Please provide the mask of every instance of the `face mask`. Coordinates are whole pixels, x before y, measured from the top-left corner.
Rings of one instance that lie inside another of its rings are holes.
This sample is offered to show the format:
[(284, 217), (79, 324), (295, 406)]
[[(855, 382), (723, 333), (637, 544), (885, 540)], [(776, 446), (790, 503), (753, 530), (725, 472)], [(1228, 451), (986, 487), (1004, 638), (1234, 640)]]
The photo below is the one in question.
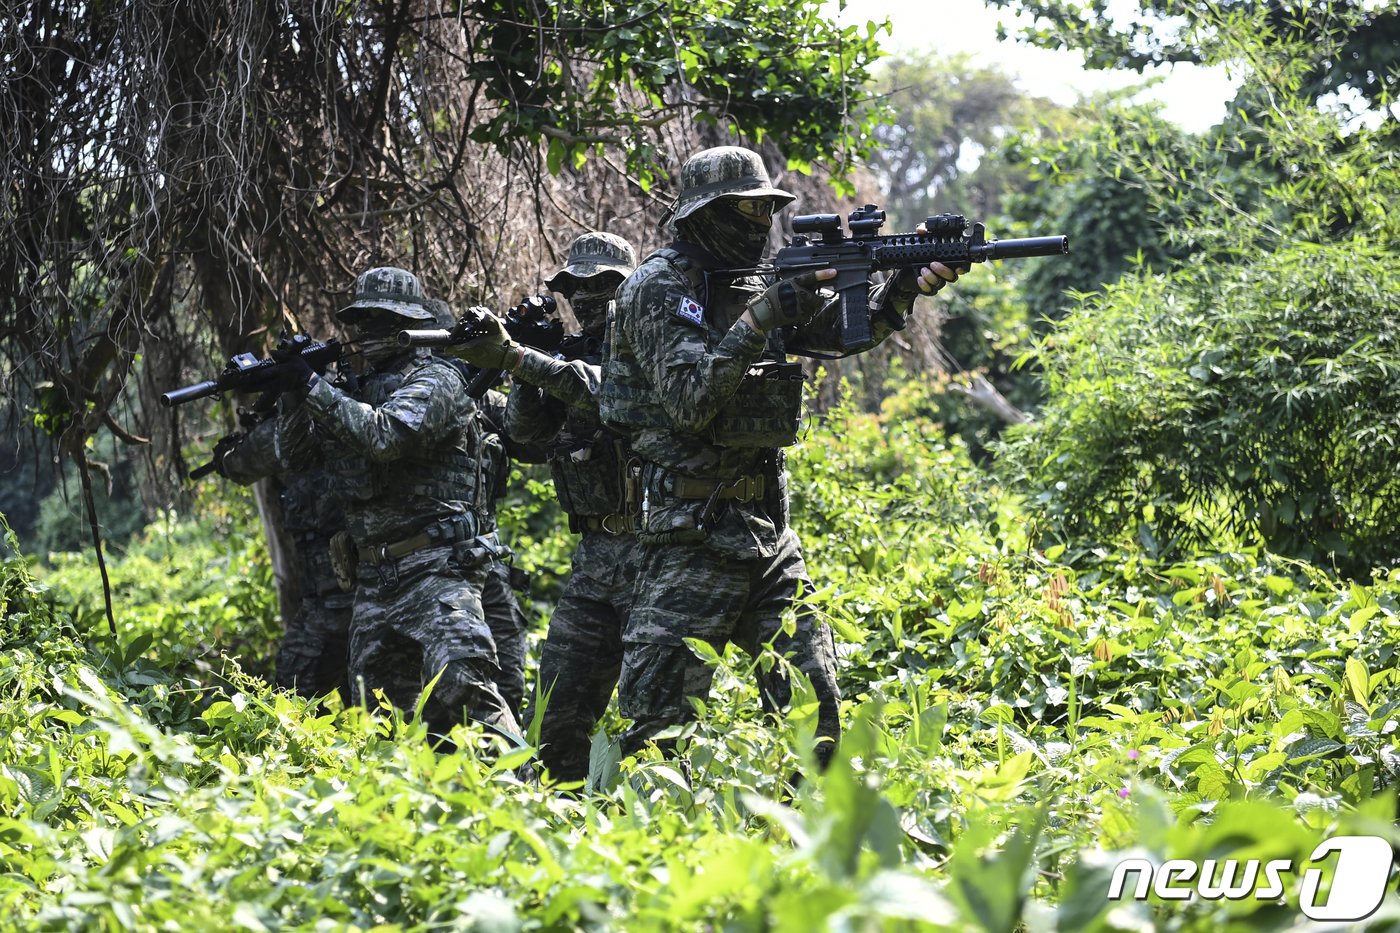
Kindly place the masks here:
[(411, 328), (414, 323), (394, 316), (386, 319), (372, 318), (364, 321), (355, 328), (355, 342), (361, 353), (366, 369), (373, 369), (407, 351), (397, 343), (397, 334), (399, 330)]
[(568, 301), (586, 336), (601, 336), (606, 326), (607, 305), (614, 297), (620, 281), (613, 275), (602, 275), (580, 280)]
[(726, 201), (713, 202), (675, 225), (681, 237), (705, 249), (725, 266), (743, 267), (757, 264), (763, 257), (769, 242), (769, 226), (743, 216)]

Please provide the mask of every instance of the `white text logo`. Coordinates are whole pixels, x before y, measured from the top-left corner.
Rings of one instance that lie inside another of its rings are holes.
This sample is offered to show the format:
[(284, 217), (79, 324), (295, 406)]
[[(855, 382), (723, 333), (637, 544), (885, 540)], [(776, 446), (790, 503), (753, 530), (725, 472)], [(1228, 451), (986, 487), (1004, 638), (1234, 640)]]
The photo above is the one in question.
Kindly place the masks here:
[[(1157, 865), (1146, 859), (1136, 858), (1123, 860), (1115, 867), (1108, 893), (1109, 900), (1118, 900), (1126, 896), (1143, 901), (1151, 893), (1164, 900), (1185, 900), (1195, 896), (1208, 900), (1276, 900), (1285, 894), (1285, 877), (1294, 874), (1292, 860), (1233, 860), (1199, 862), (1176, 858)], [(1347, 921), (1363, 920), (1377, 910), (1383, 900), (1392, 868), (1393, 852), (1388, 840), (1372, 836), (1338, 836), (1327, 839), (1315, 848), (1302, 871), (1299, 895), (1300, 909), (1310, 920)], [(1334, 853), (1338, 853), (1336, 867), (1326, 899), (1319, 903), (1323, 869), (1316, 866)], [(1133, 887), (1128, 891), (1128, 876), (1134, 875)]]

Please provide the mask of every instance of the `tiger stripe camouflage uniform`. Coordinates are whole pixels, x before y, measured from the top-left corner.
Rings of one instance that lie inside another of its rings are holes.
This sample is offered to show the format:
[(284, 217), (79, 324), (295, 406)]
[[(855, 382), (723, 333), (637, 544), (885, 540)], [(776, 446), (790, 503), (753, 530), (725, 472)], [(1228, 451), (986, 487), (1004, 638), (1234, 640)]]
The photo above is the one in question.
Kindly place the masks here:
[[(818, 704), (819, 760), (828, 761), (840, 728), (833, 637), (826, 623), (797, 599), (812, 587), (796, 536), (789, 524), (783, 448), (795, 442), (799, 424), (803, 378), (798, 364), (786, 362), (788, 352), (841, 354), (836, 302), (830, 302), (805, 325), (763, 333), (738, 318), (765, 287), (754, 279), (724, 280), (710, 270), (754, 265), (767, 244), (768, 226), (748, 222), (732, 203), (741, 199), (763, 200), (771, 210), (794, 199), (772, 185), (757, 154), (731, 146), (697, 153), (682, 168), (682, 193), (670, 219), (678, 239), (647, 258), (619, 289), (608, 339), (601, 396), (603, 421), (629, 433), (632, 450), (642, 461), (642, 552), (633, 604), (624, 632), (624, 659), (619, 694), (621, 713), (635, 722), (624, 738), (624, 751), (633, 752), (665, 727), (695, 718), (690, 700), (707, 696), (713, 672), (684, 645), (683, 638), (700, 638), (719, 648), (731, 640), (752, 655), (768, 643), (812, 680)], [(791, 701), (791, 686), (779, 665), (758, 675), (765, 708), (779, 709)], [(913, 299), (876, 291), (879, 306), (898, 300), (906, 311)], [(877, 340), (889, 335), (890, 325), (876, 324)], [(790, 630), (782, 622), (789, 609), (796, 613)]]
[(626, 474), (630, 459), (623, 437), (600, 423), (597, 395), (601, 379), (602, 339), (613, 289), (635, 266), (635, 253), (625, 239), (604, 233), (585, 233), (572, 242), (565, 268), (546, 283), (567, 297), (583, 331), (569, 340), (568, 362), (527, 348), (512, 375), (516, 384), (509, 397), (506, 427), (514, 441), (546, 445), (557, 497), (568, 516), (570, 528), (582, 536), (571, 558), (572, 570), (551, 618), (541, 651), (538, 684), (549, 695), (540, 727), (541, 760), (557, 781), (578, 781), (588, 777), (590, 737), (604, 714), (620, 674), (622, 658), (622, 627), (630, 607), (638, 554), (634, 530), (636, 502), (629, 502)]
[[(527, 650), (527, 620), (513, 589), (509, 547), (502, 544), (492, 557), (482, 591), (483, 611), (496, 646), (500, 671), (499, 688), (513, 715), (520, 722), (525, 689), (525, 662)], [(505, 433), (507, 401), (502, 393), (489, 389), (478, 403), (483, 413), (484, 422), (496, 436), (496, 440), (488, 445), (484, 466), (483, 487), (486, 492), (484, 527), (496, 528), (496, 505), (507, 489), (512, 459), (538, 463), (545, 459), (545, 453), (511, 441)]]

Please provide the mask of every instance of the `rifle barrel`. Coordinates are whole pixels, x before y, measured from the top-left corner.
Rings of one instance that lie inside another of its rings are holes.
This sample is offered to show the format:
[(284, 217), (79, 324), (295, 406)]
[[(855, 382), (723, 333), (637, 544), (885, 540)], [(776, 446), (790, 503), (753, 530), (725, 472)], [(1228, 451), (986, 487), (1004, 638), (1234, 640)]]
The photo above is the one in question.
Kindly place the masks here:
[(456, 342), (453, 331), (446, 329), (425, 329), (421, 330), (403, 330), (398, 332), (397, 339), (398, 344), (404, 347), (427, 346), (431, 347), (450, 345)]
[(161, 395), (159, 399), (162, 406), (168, 408), (180, 405), (213, 395), (220, 391), (218, 382), (214, 380), (208, 380), (196, 384), (172, 390)]
[(1069, 254), (1069, 239), (1067, 235), (1050, 236), (993, 240), (987, 244), (987, 259), (1005, 259)]

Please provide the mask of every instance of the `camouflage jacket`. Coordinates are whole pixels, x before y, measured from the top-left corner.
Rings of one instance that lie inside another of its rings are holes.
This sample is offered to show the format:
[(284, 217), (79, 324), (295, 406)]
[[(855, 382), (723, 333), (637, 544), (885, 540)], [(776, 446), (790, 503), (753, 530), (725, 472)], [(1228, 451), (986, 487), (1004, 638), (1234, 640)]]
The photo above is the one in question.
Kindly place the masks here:
[(237, 446), (224, 455), (220, 462), (220, 470), (228, 479), (245, 486), (265, 477), (276, 477), (281, 483), (280, 497), (284, 528), (295, 543), (303, 594), (319, 596), (339, 594), (340, 589), (330, 563), (329, 550), (330, 538), (345, 527), (345, 518), (339, 503), (325, 493), (327, 480), (324, 470), (318, 467), (302, 471), (289, 470), (276, 454), (276, 420), (268, 420), (254, 427)]
[(508, 436), (515, 442), (540, 445), (546, 449), (559, 502), (575, 523), (582, 517), (600, 517), (630, 511), (625, 501), (623, 473), (628, 457), (622, 436), (601, 424), (597, 397), (601, 379), (601, 355), (566, 362), (527, 348), (513, 379), (517, 380), (509, 397), (505, 419)]
[(466, 377), (458, 365), (423, 350), (402, 355), (360, 378), (349, 392), (318, 379), (302, 401), (287, 405), (277, 421), (278, 458), (301, 467), (317, 462), (326, 468), (330, 492), (344, 504), (347, 528), (358, 545), (387, 543), (409, 537), (440, 520), (468, 516), (482, 534), (494, 527), (494, 507), (507, 463), (498, 420), (504, 417), (504, 399), (498, 394), (479, 403), (466, 396)]
[[(710, 280), (705, 254), (689, 244), (677, 243), (648, 257), (618, 290), (614, 318), (610, 321), (602, 389), (604, 421), (628, 434), (633, 452), (663, 473), (726, 482), (745, 476), (766, 475), (772, 488), (784, 482), (774, 447), (730, 444), (715, 434), (714, 423), (722, 416), (798, 418), (801, 399), (783, 401), (792, 411), (765, 413), (761, 395), (739, 395), (740, 385), (755, 364), (787, 362), (787, 354), (840, 356), (839, 302), (832, 300), (806, 324), (763, 334), (739, 320), (749, 301), (765, 287), (759, 279)], [(739, 553), (769, 554), (775, 546), (787, 494), (769, 488), (766, 502), (732, 503), (707, 533), (712, 544)], [(699, 503), (666, 501), (653, 495), (646, 528), (654, 534), (693, 528)], [(913, 299), (893, 297), (885, 285), (872, 289), (872, 304), (907, 311)], [(873, 322), (876, 342), (884, 340), (893, 329), (878, 316)]]

